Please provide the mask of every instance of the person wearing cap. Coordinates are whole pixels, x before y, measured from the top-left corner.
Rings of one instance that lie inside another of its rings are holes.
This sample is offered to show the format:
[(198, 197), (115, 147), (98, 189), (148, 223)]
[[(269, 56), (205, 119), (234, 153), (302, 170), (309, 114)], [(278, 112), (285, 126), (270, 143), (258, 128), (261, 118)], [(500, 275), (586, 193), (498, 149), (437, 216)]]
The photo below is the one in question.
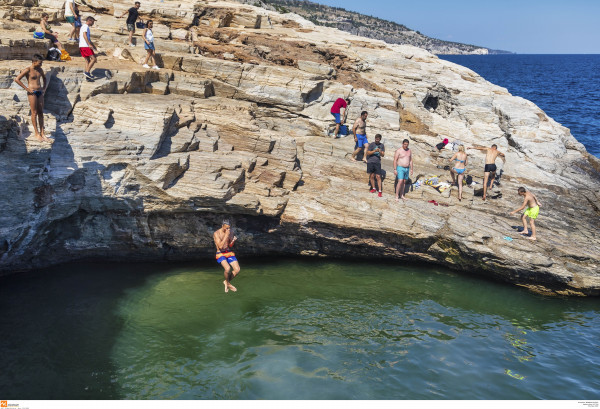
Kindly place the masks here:
[(216, 248), (216, 260), (224, 269), (224, 275), (225, 279), (223, 282), (226, 294), (230, 290), (234, 292), (238, 290), (230, 282), (239, 274), (240, 270), (239, 263), (234, 253), (231, 249), (238, 238), (233, 235), (231, 228), (230, 220), (223, 220), (221, 228), (214, 233), (213, 237)]
[(91, 34), (90, 27), (94, 25), (95, 20), (93, 16), (88, 16), (80, 29), (79, 40), (79, 46), (81, 55), (86, 61), (84, 72), (85, 77), (89, 80), (93, 80), (94, 79), (91, 73), (91, 70), (97, 60), (93, 50), (98, 50), (91, 40)]

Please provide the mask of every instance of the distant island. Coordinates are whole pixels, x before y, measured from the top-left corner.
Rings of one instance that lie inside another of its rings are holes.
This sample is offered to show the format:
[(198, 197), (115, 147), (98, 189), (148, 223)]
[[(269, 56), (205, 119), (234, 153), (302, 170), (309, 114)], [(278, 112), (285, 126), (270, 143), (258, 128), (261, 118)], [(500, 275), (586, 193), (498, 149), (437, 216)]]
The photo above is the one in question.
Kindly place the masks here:
[(304, 0), (237, 0), (238, 2), (284, 13), (293, 12), (309, 20), (317, 25), (331, 27), (356, 35), (384, 41), (391, 44), (407, 44), (425, 49), (434, 54), (476, 54), (480, 55), (495, 54), (513, 54), (509, 51), (496, 50), (480, 46), (440, 40), (426, 36), (401, 24), (347, 10), (343, 8), (332, 7)]

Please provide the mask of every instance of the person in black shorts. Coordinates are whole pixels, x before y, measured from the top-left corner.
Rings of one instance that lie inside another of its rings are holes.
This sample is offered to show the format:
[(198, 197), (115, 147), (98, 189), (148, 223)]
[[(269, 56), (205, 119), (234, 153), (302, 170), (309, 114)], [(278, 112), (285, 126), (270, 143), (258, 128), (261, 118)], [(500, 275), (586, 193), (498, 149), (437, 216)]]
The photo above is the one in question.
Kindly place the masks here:
[(487, 196), (488, 182), (490, 187), (493, 187), (493, 183), (496, 176), (496, 172), (497, 168), (495, 162), (498, 156), (502, 159), (504, 163), (506, 162), (505, 155), (497, 149), (497, 145), (493, 144), (490, 148), (480, 147), (470, 147), (466, 149), (475, 149), (481, 151), (486, 152), (486, 157), (485, 161), (484, 174), (483, 199), (485, 201)]
[(138, 10), (142, 4), (139, 2), (135, 2), (134, 6), (122, 14), (119, 18), (121, 18), (128, 14), (127, 21), (126, 19), (127, 28), (129, 35), (129, 46), (134, 47), (132, 39), (134, 32), (135, 34), (136, 23), (138, 19), (140, 19)]
[(382, 171), (381, 166), (381, 158), (385, 156), (385, 148), (383, 143), (381, 143), (382, 136), (379, 134), (375, 134), (375, 141), (369, 144), (366, 152), (367, 162), (367, 172), (369, 175), (370, 186), (371, 186), (370, 192), (373, 193), (377, 192), (375, 188), (375, 180), (377, 180), (378, 193), (378, 197), (382, 197), (382, 182), (381, 175)]

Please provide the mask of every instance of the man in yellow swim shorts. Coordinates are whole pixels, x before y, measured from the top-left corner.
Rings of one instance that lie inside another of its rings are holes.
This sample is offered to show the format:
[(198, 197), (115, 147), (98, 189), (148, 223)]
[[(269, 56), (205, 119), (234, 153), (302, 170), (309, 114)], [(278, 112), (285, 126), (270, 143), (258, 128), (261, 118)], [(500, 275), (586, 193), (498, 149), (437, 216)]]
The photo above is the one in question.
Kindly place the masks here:
[[(524, 209), (526, 209), (522, 216), (522, 220), (524, 228), (521, 234), (525, 235), (527, 239), (535, 241), (536, 239), (536, 230), (534, 220), (538, 218), (539, 212), (539, 208), (541, 204), (534, 194), (528, 191), (523, 187), (518, 187), (518, 194), (524, 197), (524, 201), (521, 207), (509, 213), (512, 215)], [(531, 236), (528, 237), (529, 233), (527, 221), (527, 217), (531, 218), (530, 219), (531, 229)]]

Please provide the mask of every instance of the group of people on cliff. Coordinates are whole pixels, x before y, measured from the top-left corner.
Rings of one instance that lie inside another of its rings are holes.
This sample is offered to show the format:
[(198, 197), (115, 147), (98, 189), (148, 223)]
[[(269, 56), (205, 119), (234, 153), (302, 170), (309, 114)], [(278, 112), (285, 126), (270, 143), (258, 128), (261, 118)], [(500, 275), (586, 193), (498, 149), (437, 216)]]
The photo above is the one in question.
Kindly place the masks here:
[[(367, 125), (368, 111), (362, 111), (352, 127), (351, 133), (354, 137), (355, 144), (350, 159), (356, 161), (359, 154), (363, 152), (362, 160), (367, 166), (368, 181), (369, 191), (382, 197), (383, 183), (386, 172), (382, 169), (381, 161), (385, 154), (385, 147), (383, 143), (381, 134), (376, 134), (373, 142), (369, 143), (367, 137)], [(497, 149), (497, 145), (493, 144), (490, 148), (473, 146), (465, 148), (462, 144), (457, 147), (458, 151), (450, 158), (451, 167), (450, 172), (452, 179), (452, 184), (458, 187), (458, 200), (462, 202), (463, 194), (463, 182), (469, 159), (466, 151), (472, 149), (482, 151), (486, 154), (483, 176), (483, 200), (486, 201), (489, 187), (493, 186), (497, 169), (495, 162), (499, 156), (505, 163), (505, 155)], [(401, 146), (394, 152), (393, 166), (395, 178), (395, 201), (406, 200), (406, 190), (409, 179), (413, 174), (413, 156), (408, 139), (404, 139)], [(536, 240), (535, 220), (538, 216), (540, 203), (536, 196), (521, 186), (518, 190), (518, 194), (524, 198), (522, 206), (509, 214), (513, 214), (525, 209), (522, 218), (524, 228), (522, 234), (531, 240)], [(335, 122), (334, 138), (340, 137), (340, 131), (347, 117), (350, 98), (337, 98), (330, 110)], [(527, 218), (530, 219), (531, 231), (528, 227)]]

